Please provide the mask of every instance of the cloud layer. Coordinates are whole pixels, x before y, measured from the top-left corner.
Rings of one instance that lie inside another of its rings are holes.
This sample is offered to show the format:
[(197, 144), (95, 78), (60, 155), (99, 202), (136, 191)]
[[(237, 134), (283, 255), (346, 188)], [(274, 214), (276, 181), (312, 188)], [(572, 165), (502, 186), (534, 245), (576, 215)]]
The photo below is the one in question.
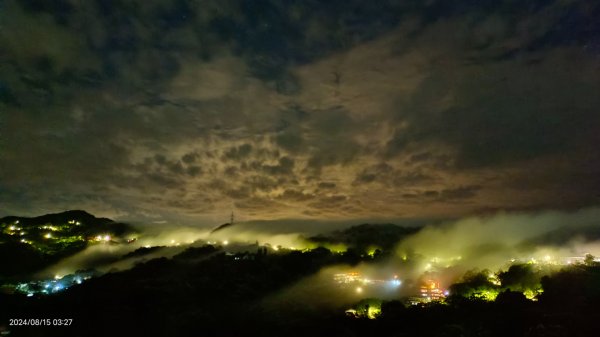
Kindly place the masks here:
[(59, 209), (84, 208), (95, 213), (126, 219), (168, 220), (206, 224), (224, 223), (231, 209), (243, 220), (294, 218), (325, 219), (387, 219), (453, 217), (499, 210), (573, 209), (598, 204), (600, 160), (597, 154), (600, 96), (600, 6), (593, 1), (452, 1), (385, 1), (372, 4), (362, 1), (177, 1), (59, 1), (26, 1), (3, 2), (0, 12), (0, 178), (0, 213), (36, 214)]

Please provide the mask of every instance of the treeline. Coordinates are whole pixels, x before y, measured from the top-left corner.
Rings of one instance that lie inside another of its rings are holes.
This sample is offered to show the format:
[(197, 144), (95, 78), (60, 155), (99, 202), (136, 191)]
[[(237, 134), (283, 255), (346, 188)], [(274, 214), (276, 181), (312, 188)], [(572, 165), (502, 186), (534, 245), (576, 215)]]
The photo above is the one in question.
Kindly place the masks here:
[(3, 322), (13, 317), (30, 317), (47, 316), (73, 318), (75, 323), (72, 327), (59, 329), (44, 327), (23, 327), (13, 330), (11, 336), (94, 336), (121, 335), (136, 336), (140, 335), (179, 336), (236, 336), (259, 332), (269, 335), (276, 333), (263, 330), (274, 326), (260, 304), (260, 300), (329, 265), (358, 263), (360, 258), (355, 253), (335, 254), (324, 248), (319, 248), (308, 251), (287, 251), (283, 253), (271, 254), (264, 251), (233, 254), (223, 252), (212, 246), (191, 248), (170, 259), (158, 258), (138, 265), (127, 271), (106, 274), (52, 296), (36, 298), (27, 298), (23, 295), (0, 295), (0, 317)]
[[(385, 334), (389, 336), (514, 336), (540, 337), (545, 336), (583, 337), (597, 336), (597, 323), (600, 316), (600, 266), (594, 264), (568, 266), (556, 272), (536, 278), (542, 273), (528, 265), (518, 265), (499, 275), (505, 285), (501, 286), (491, 283), (485, 273), (468, 275), (465, 281), (450, 287), (456, 292), (447, 299), (446, 303), (435, 303), (419, 306), (405, 306), (403, 302), (397, 301), (384, 302), (381, 306), (381, 314), (375, 321), (366, 318), (349, 320), (353, 332), (352, 336)], [(498, 293), (493, 301), (472, 295), (489, 288), (497, 289)], [(527, 298), (522, 290), (528, 287), (538, 287), (538, 282), (542, 290), (533, 301)]]
[(345, 308), (324, 309), (314, 306), (296, 310), (293, 303), (283, 303), (276, 312), (262, 305), (263, 299), (280, 292), (304, 277), (313, 275), (323, 267), (338, 264), (357, 264), (362, 258), (355, 253), (335, 254), (323, 248), (306, 251), (291, 251), (272, 253), (264, 251), (230, 254), (209, 245), (187, 250), (171, 259), (161, 258), (148, 261), (126, 271), (106, 274), (52, 296), (31, 298), (16, 294), (0, 294), (0, 322), (8, 322), (9, 318), (24, 317), (72, 318), (74, 323), (69, 327), (11, 327), (11, 336), (289, 336), (567, 336), (595, 336), (600, 304), (600, 267), (593, 265), (578, 265), (538, 278), (535, 270), (520, 266), (496, 276), (507, 284), (527, 287), (539, 281), (543, 290), (534, 301), (527, 299), (523, 293), (506, 287), (499, 290), (494, 302), (472, 296), (468, 287), (476, 288), (481, 285), (474, 281), (489, 282), (476, 274), (469, 275), (456, 286), (446, 303), (435, 303), (419, 306), (407, 306), (401, 301), (385, 301), (378, 310), (372, 312), (376, 319), (347, 317), (344, 312)]

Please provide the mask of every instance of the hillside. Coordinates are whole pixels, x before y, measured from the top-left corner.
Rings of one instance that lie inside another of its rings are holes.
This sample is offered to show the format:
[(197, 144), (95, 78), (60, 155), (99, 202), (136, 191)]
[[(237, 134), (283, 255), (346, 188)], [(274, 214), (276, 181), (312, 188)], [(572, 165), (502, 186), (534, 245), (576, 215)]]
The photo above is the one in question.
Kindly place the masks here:
[(126, 234), (135, 232), (131, 226), (105, 218), (98, 218), (84, 211), (73, 210), (60, 213), (43, 215), (38, 217), (30, 217), (8, 216), (0, 219), (0, 263), (3, 267), (0, 273), (0, 277), (13, 277), (34, 272), (46, 267), (60, 259), (85, 249), (88, 245), (102, 243), (113, 243), (123, 241)]
[(335, 231), (328, 234), (323, 234), (309, 237), (308, 241), (318, 244), (342, 244), (356, 249), (360, 251), (365, 251), (377, 248), (384, 250), (390, 250), (401, 240), (410, 235), (417, 233), (421, 227), (404, 227), (392, 224), (362, 224), (342, 230)]

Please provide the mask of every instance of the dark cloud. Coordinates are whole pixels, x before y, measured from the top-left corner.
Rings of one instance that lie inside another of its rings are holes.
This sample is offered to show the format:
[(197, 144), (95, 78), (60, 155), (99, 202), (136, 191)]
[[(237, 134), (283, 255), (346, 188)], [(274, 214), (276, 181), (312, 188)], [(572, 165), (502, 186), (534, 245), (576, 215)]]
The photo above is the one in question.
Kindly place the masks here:
[(318, 184), (318, 188), (321, 189), (332, 189), (336, 187), (336, 184), (331, 182), (321, 182)]
[(283, 157), (279, 159), (277, 164), (273, 165), (264, 164), (260, 166), (261, 170), (268, 174), (273, 175), (288, 175), (292, 173), (295, 164), (294, 160), (288, 157)]
[(193, 177), (195, 177), (201, 174), (202, 174), (202, 170), (200, 167), (196, 166), (188, 166), (187, 170), (187, 174)]
[(189, 153), (187, 153), (183, 156), (181, 158), (182, 161), (187, 164), (191, 164), (195, 163), (199, 156), (197, 153), (193, 152)]
[(398, 216), (452, 216), (489, 209), (577, 208), (598, 204), (600, 164), (597, 154), (600, 93), (600, 5), (594, 1), (444, 1), (273, 1), (45, 1), (25, 0), (0, 3), (0, 65), (0, 201), (4, 213), (35, 214), (60, 208), (81, 208), (128, 218), (168, 217), (205, 223), (237, 207), (250, 219), (309, 217), (368, 218)]
[(469, 186), (463, 186), (455, 188), (442, 190), (439, 194), (439, 201), (453, 201), (458, 200), (469, 199), (475, 197), (477, 193), (482, 187), (475, 185)]
[(410, 200), (422, 202), (462, 202), (468, 199), (472, 199), (476, 196), (478, 191), (482, 189), (482, 186), (474, 185), (462, 186), (439, 190), (428, 190), (417, 192), (403, 194), (402, 197)]
[(268, 176), (260, 175), (254, 175), (245, 179), (244, 184), (250, 188), (254, 191), (260, 191), (269, 192), (275, 189), (280, 185), (279, 181)]
[(244, 144), (237, 147), (233, 147), (226, 151), (224, 155), (224, 158), (231, 160), (240, 160), (246, 158), (251, 153), (252, 149), (252, 145), (248, 144)]
[[(575, 150), (582, 142), (587, 143), (594, 134), (594, 124), (600, 122), (594, 108), (598, 103), (593, 92), (599, 89), (598, 83), (584, 78), (581, 74), (557, 65), (557, 61), (562, 63), (567, 60), (548, 60), (536, 65), (515, 64), (510, 70), (502, 65), (491, 65), (486, 77), (451, 78), (446, 74), (433, 76), (425, 81), (419, 90), (420, 94), (402, 105), (400, 118), (407, 126), (397, 130), (392, 141), (387, 144), (389, 153), (399, 153), (415, 142), (431, 140), (442, 141), (456, 146), (459, 155), (457, 165), (469, 167), (488, 166), (525, 160), (545, 155)], [(451, 104), (440, 103), (449, 96), (453, 96)]]
[(302, 192), (297, 190), (291, 189), (286, 189), (281, 195), (277, 197), (279, 200), (288, 201), (306, 201), (314, 198), (314, 195)]
[(396, 169), (384, 162), (366, 168), (355, 177), (354, 185), (368, 184), (374, 182), (390, 186), (401, 187), (412, 186), (418, 184), (435, 180), (433, 177), (424, 173), (414, 169), (410, 170), (409, 169), (401, 170)]
[(310, 207), (317, 209), (330, 211), (338, 208), (344, 205), (348, 198), (346, 195), (334, 195), (328, 196), (321, 197), (316, 201), (309, 204)]

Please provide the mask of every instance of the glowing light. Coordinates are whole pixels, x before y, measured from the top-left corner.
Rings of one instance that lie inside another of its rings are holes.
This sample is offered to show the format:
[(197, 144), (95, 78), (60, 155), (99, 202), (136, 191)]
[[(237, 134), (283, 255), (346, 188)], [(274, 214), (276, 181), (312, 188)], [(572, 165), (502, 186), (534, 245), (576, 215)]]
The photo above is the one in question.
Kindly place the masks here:
[(367, 311), (367, 317), (370, 319), (374, 319), (378, 317), (381, 313), (381, 307), (379, 306), (373, 306), (373, 305), (369, 307)]
[(498, 291), (492, 290), (484, 290), (478, 293), (474, 294), (473, 293), (473, 297), (485, 300), (486, 301), (494, 301), (498, 295)]
[(51, 233), (47, 233), (43, 236), (47, 239), (53, 238), (52, 237)]
[(396, 279), (390, 281), (391, 285), (395, 287), (399, 287), (400, 286), (402, 282), (400, 280)]
[(429, 264), (426, 264), (425, 269), (428, 270), (432, 268), (432, 264), (431, 263), (427, 263)]
[(356, 290), (356, 292), (360, 294), (361, 293), (363, 292), (363, 288), (361, 287), (357, 287)]
[(222, 245), (228, 245), (229, 244), (228, 240), (224, 240), (222, 243), (224, 244)]
[(497, 276), (497, 275), (490, 273), (488, 276), (488, 280), (493, 284), (499, 286), (501, 285), (501, 282)]
[(105, 235), (103, 239), (105, 240), (103, 241), (110, 241), (111, 237), (109, 235)]
[(32, 297), (33, 295), (33, 293), (29, 293), (28, 292), (27, 297)]
[(533, 301), (538, 301), (537, 296), (544, 292), (543, 291), (541, 288), (536, 290), (525, 290), (523, 293), (526, 298)]
[(60, 280), (61, 278), (61, 276), (57, 274), (57, 275), (54, 276), (55, 281), (56, 280)]
[(171, 240), (171, 244), (175, 244), (175, 240)]
[(13, 231), (17, 228), (15, 226), (11, 226), (10, 225), (9, 230)]
[(372, 246), (368, 248), (367, 252), (366, 252), (368, 256), (372, 258), (376, 256), (375, 255), (378, 250), (378, 248), (373, 246)]
[(351, 272), (347, 273), (343, 273), (335, 274), (333, 277), (336, 282), (341, 284), (345, 284), (355, 282), (360, 282), (361, 278), (360, 274), (357, 272)]

